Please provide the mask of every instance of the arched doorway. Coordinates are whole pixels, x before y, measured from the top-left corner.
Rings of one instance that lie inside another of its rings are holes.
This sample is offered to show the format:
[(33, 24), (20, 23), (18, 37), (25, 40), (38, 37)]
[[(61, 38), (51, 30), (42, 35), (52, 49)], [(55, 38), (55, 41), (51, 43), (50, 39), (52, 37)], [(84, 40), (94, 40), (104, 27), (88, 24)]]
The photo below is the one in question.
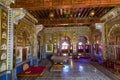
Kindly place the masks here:
[(92, 44), (92, 54), (93, 52), (92, 56), (98, 60), (100, 63), (103, 59), (103, 45), (101, 41), (102, 41), (101, 38), (102, 38), (102, 34), (100, 30), (98, 29), (94, 29), (94, 32), (92, 34), (92, 41), (93, 39)]
[(86, 56), (88, 52), (89, 54), (90, 52), (90, 47), (88, 39), (86, 36), (80, 35), (79, 37), (78, 35), (77, 47), (76, 46), (77, 52), (78, 57), (82, 56)]
[(110, 29), (109, 33), (108, 34), (108, 46), (109, 52), (108, 53), (108, 57), (111, 59), (119, 60), (120, 62), (120, 24), (114, 24)]
[(36, 48), (37, 52), (36, 50), (37, 54), (38, 60), (42, 60), (44, 57), (44, 42), (43, 35), (42, 31), (39, 31), (37, 34), (37, 42), (36, 40), (37, 44), (36, 43), (37, 48), (36, 46), (37, 50)]
[(15, 38), (14, 51), (14, 58), (15, 62), (14, 60), (14, 65), (20, 63), (20, 62), (24, 62), (24, 61), (29, 59), (32, 58), (33, 50), (32, 46), (33, 48), (33, 38), (32, 40), (33, 36), (31, 34), (30, 30), (26, 27), (18, 27), (16, 30)]
[(65, 56), (69, 56), (73, 51), (72, 45), (70, 41), (70, 38), (68, 36), (65, 36), (61, 37), (61, 39), (59, 43), (59, 48), (60, 52), (59, 50), (60, 54), (60, 55)]

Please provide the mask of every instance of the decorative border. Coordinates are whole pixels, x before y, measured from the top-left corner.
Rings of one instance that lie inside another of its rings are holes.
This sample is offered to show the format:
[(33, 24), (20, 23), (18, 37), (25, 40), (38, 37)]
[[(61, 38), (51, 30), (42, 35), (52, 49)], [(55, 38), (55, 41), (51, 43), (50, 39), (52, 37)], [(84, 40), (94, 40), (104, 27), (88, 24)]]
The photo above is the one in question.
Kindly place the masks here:
[(12, 17), (13, 17), (12, 13), (12, 9), (9, 9), (8, 12), (8, 43), (7, 41), (8, 45), (8, 49), (7, 54), (8, 52), (7, 57), (7, 66), (8, 70), (12, 70), (13, 68), (13, 21)]

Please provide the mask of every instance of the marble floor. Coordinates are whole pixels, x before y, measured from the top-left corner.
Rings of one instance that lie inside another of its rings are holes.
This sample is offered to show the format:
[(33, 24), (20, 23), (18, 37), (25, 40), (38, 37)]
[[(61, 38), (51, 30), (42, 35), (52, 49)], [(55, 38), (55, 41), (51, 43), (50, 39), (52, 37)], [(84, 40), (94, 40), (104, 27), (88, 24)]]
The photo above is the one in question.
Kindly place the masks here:
[(62, 68), (61, 72), (51, 72), (50, 69), (51, 65), (50, 61), (46, 60), (45, 60), (39, 63), (41, 64), (38, 65), (45, 65), (47, 66), (47, 70), (46, 71), (42, 77), (36, 76), (26, 77), (28, 76), (24, 77), (19, 77), (18, 80), (118, 80), (120, 79), (116, 76), (111, 72), (110, 72), (102, 67), (98, 67), (100, 66), (95, 63), (88, 62), (90, 61), (85, 59), (81, 59), (77, 61), (71, 60), (69, 60), (69, 63), (65, 63), (63, 68)]

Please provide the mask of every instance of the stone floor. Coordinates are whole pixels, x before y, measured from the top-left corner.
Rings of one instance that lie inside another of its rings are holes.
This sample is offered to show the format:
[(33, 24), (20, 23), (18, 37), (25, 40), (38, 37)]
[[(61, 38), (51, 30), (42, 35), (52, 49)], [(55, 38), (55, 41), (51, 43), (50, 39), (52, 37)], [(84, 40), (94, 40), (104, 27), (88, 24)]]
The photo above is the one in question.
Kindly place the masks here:
[(71, 60), (70, 59), (69, 63), (65, 63), (63, 68), (62, 68), (61, 72), (51, 72), (50, 69), (51, 65), (50, 61), (46, 60), (45, 60), (39, 63), (41, 64), (38, 65), (46, 65), (48, 67), (46, 71), (42, 77), (37, 76), (29, 77), (31, 76), (27, 77), (28, 76), (24, 77), (19, 77), (18, 80), (119, 80), (119, 77), (118, 77), (114, 74), (102, 67), (95, 63), (88, 62), (90, 61), (85, 59), (81, 59), (77, 61)]

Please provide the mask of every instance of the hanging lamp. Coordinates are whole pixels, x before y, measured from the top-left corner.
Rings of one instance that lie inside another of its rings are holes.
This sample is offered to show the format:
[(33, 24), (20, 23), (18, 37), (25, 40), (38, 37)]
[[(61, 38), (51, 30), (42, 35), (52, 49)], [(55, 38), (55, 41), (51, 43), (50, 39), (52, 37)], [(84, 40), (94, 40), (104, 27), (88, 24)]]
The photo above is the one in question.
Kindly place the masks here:
[(50, 19), (51, 18), (54, 18), (54, 14), (52, 10), (49, 14)]
[(49, 18), (54, 18), (54, 12), (52, 7), (49, 14)]
[(92, 9), (89, 14), (92, 18), (95, 14), (95, 13), (94, 9)]

